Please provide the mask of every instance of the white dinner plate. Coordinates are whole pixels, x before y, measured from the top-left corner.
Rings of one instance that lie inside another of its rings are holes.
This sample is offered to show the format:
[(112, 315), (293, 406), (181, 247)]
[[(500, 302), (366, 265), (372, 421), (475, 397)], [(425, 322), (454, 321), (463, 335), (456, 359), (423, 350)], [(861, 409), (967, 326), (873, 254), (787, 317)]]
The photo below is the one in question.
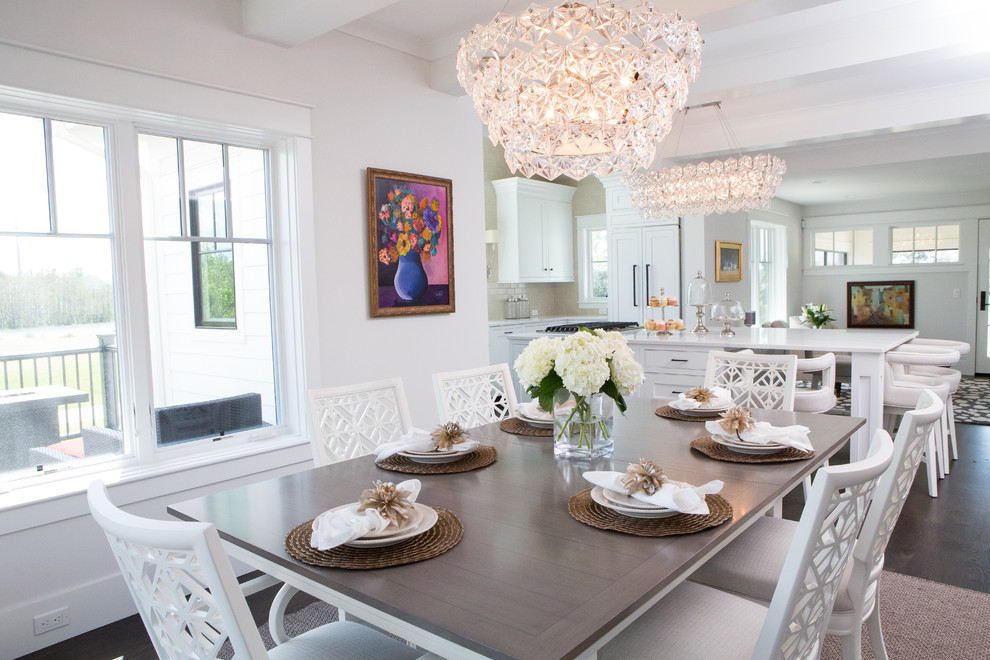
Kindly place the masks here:
[(590, 493), (593, 500), (600, 505), (622, 515), (629, 517), (645, 519), (654, 519), (670, 517), (679, 513), (678, 511), (660, 507), (654, 507), (643, 509), (628, 508), (610, 502), (604, 495), (604, 489), (599, 486), (595, 486)]
[(423, 533), (435, 526), (438, 520), (438, 513), (431, 507), (416, 503), (414, 503), (415, 510), (422, 516), (419, 523), (403, 532), (389, 536), (377, 538), (369, 538), (367, 536), (347, 542), (346, 546), (372, 548), (393, 545)]
[(553, 428), (553, 419), (538, 419), (532, 418), (519, 411), (517, 413), (517, 417), (521, 420), (532, 426), (540, 428)]
[(654, 510), (664, 507), (659, 507), (637, 499), (627, 494), (612, 490), (603, 488), (602, 496), (612, 504), (619, 508), (642, 510)]
[(737, 453), (755, 455), (767, 455), (777, 453), (785, 449), (786, 446), (775, 443), (768, 444), (744, 443), (728, 440), (724, 436), (716, 435), (711, 436), (713, 441)]
[(706, 417), (717, 417), (722, 413), (730, 409), (733, 406), (729, 405), (724, 407), (714, 408), (703, 408), (691, 409), (691, 410), (675, 408), (677, 410), (681, 413), (687, 416)]
[(397, 453), (399, 455), (421, 464), (439, 464), (448, 463), (460, 460), (477, 450), (457, 451), (453, 451), (413, 452), (406, 451)]
[[(424, 513), (415, 506), (409, 518), (399, 526), (390, 525), (382, 530), (372, 530), (365, 534), (361, 539), (382, 539), (406, 533), (415, 529), (422, 521)], [(359, 503), (351, 503), (336, 507), (329, 512), (333, 512), (349, 510), (356, 514)]]

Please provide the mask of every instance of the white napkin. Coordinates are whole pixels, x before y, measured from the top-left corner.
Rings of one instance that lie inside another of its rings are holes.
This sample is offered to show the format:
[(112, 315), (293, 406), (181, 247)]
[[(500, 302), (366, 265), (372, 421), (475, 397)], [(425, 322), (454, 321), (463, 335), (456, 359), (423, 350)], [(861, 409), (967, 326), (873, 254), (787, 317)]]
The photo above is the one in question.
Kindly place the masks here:
[(544, 411), (539, 405), (538, 401), (532, 401), (528, 402), (523, 402), (518, 404), (517, 409), (524, 416), (534, 420), (549, 422), (553, 420), (553, 412)]
[(621, 481), (626, 473), (609, 471), (589, 471), (583, 473), (583, 477), (592, 484), (617, 492), (629, 495), (635, 499), (659, 507), (663, 507), (684, 513), (706, 515), (710, 512), (705, 499), (705, 494), (716, 494), (722, 490), (724, 483), (718, 479), (696, 487), (688, 483), (670, 480), (664, 480), (660, 489), (652, 495), (648, 495), (644, 492), (629, 493)]
[[(729, 407), (733, 404), (731, 393), (729, 390), (719, 387), (708, 388), (715, 397), (704, 406), (713, 409), (720, 409)], [(689, 397), (683, 392), (678, 395), (677, 400), (672, 401), (669, 405), (673, 408), (680, 410), (696, 410), (704, 405)]]
[[(376, 447), (374, 451), (377, 460), (382, 460), (402, 451), (419, 451), (426, 452), (436, 449), (434, 441), (429, 432), (418, 428), (413, 428), (410, 432), (400, 437), (400, 439), (389, 443), (384, 443)], [(467, 452), (472, 451), (480, 447), (480, 442), (468, 440), (454, 445), (454, 449), (459, 452)], [(436, 450), (440, 452), (448, 450)]]
[[(371, 531), (383, 531), (389, 524), (389, 520), (381, 516), (377, 510), (368, 510), (357, 513), (358, 504), (355, 503), (337, 511), (326, 511), (312, 522), (311, 546), (319, 550), (327, 550), (361, 537)], [(406, 491), (407, 500), (414, 503), (421, 489), (421, 482), (416, 478), (397, 483), (396, 489)]]
[[(800, 425), (796, 425), (781, 427), (776, 427), (767, 422), (758, 421), (754, 430), (740, 433), (740, 438), (745, 441), (757, 444), (767, 444), (773, 442), (807, 452), (813, 451), (813, 447), (808, 438), (810, 428)], [(735, 439), (735, 435), (727, 433), (721, 426), (719, 421), (707, 421), (706, 430), (713, 435), (717, 435)]]

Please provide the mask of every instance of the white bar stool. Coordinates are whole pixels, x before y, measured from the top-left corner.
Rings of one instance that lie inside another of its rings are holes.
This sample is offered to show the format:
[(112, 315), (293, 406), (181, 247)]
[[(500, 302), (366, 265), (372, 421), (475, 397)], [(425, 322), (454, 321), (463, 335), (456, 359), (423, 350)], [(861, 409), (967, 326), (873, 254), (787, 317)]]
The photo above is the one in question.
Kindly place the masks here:
[[(926, 375), (945, 377), (950, 378), (952, 382), (951, 389), (951, 394), (955, 395), (961, 380), (961, 372), (955, 369), (948, 369), (952, 365), (936, 366), (921, 365), (909, 368), (911, 372)], [(970, 353), (971, 347), (969, 343), (955, 340), (931, 339), (918, 337), (908, 342), (908, 346), (933, 347), (955, 350), (962, 356)], [(949, 436), (952, 460), (958, 460), (958, 447), (952, 401), (951, 396), (947, 406), (946, 414), (948, 418)]]
[[(933, 361), (944, 360), (946, 356), (893, 350), (885, 354), (886, 370), (884, 384), (884, 406), (885, 420), (889, 420), (888, 428), (892, 429), (897, 426), (893, 422), (907, 411), (917, 407), (919, 397), (925, 389), (931, 389), (946, 405), (950, 395), (950, 385), (942, 379), (924, 376), (907, 374), (903, 368), (907, 365), (931, 365)], [(935, 426), (927, 441), (924, 460), (925, 461), (929, 493), (931, 497), (937, 497), (937, 480), (945, 475), (941, 469), (942, 465), (940, 448), (947, 431), (945, 422), (946, 418), (943, 413), (940, 425)]]

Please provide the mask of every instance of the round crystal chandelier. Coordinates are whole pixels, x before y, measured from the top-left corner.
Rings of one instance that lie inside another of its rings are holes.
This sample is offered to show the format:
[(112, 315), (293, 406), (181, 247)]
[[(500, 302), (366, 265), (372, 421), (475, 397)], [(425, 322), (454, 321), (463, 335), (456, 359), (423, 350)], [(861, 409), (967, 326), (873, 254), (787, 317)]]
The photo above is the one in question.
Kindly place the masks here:
[(762, 153), (755, 155), (673, 167), (665, 170), (640, 172), (624, 175), (623, 181), (629, 191), (631, 199), (643, 217), (665, 217), (718, 214), (769, 207), (786, 168), (786, 161), (774, 155)]
[(488, 25), (478, 25), (460, 43), (457, 58), (458, 81), (469, 93), (493, 143), (503, 145), (508, 166), (528, 177), (536, 174), (552, 180), (563, 174), (578, 180), (590, 174), (606, 176), (618, 170), (629, 172), (649, 166), (655, 157), (656, 143), (669, 133), (675, 113), (686, 105), (688, 83), (697, 79), (702, 41), (696, 24), (674, 13), (660, 14), (647, 2), (631, 10), (616, 7), (612, 2), (600, 2), (592, 6), (568, 1), (551, 8), (532, 6), (519, 18), (500, 13)]

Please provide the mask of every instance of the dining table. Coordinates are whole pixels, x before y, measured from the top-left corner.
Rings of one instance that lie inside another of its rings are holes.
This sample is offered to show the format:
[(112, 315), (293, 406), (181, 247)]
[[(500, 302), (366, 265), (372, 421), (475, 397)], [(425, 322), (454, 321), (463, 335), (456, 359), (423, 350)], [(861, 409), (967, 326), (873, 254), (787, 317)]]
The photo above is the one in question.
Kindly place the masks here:
[[(552, 438), (506, 432), (498, 422), (468, 430), (469, 437), (497, 450), (497, 460), (483, 468), (452, 474), (407, 475), (380, 468), (372, 454), (171, 504), (167, 512), (184, 521), (209, 521), (216, 526), (230, 556), (443, 658), (509, 658), (532, 659), (594, 658), (600, 648), (685, 579), (843, 447), (864, 422), (863, 418), (754, 409), (753, 418), (777, 425), (807, 425), (815, 454), (804, 460), (775, 463), (741, 463), (716, 460), (690, 447), (691, 441), (708, 435), (704, 423), (663, 418), (655, 412), (664, 401), (630, 398), (626, 414), (614, 417), (612, 456), (592, 459), (555, 458)], [(422, 481), (419, 503), (450, 510), (464, 527), (460, 542), (439, 556), (416, 563), (366, 570), (321, 567), (299, 561), (286, 551), (286, 534), (327, 510), (352, 502), (376, 480), (399, 482), (413, 476)], [(657, 463), (668, 478), (700, 485), (715, 479), (725, 482), (720, 494), (732, 509), (726, 522), (695, 533), (650, 537), (596, 528), (573, 517), (567, 507), (572, 497), (590, 486), (581, 475), (587, 470), (622, 470), (643, 458)]]

